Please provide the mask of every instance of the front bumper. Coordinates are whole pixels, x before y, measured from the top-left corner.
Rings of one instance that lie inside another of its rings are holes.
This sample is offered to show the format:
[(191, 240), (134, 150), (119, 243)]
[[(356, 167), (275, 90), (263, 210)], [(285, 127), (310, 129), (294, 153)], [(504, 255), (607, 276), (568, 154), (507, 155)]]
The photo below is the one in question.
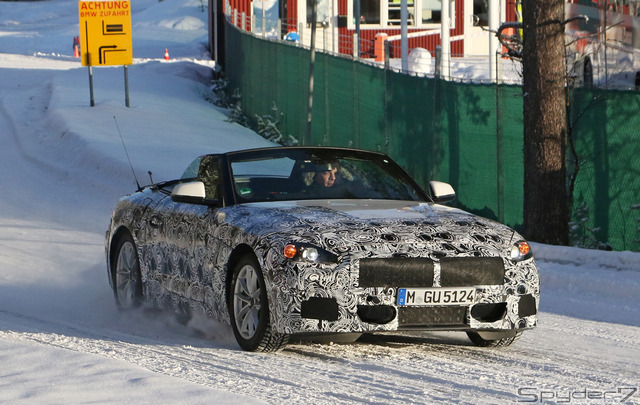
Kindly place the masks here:
[[(532, 258), (521, 262), (514, 262), (503, 258), (464, 257), (439, 259), (407, 258), (369, 259), (365, 258), (346, 258), (338, 265), (284, 262), (278, 270), (271, 270), (270, 305), (272, 327), (278, 332), (290, 334), (327, 332), (338, 333), (408, 330), (515, 330), (536, 327), (539, 298), (539, 279), (536, 264)], [(475, 301), (469, 305), (436, 305), (406, 306), (398, 305), (398, 289), (410, 287), (448, 288), (453, 287), (472, 287), (475, 291)]]

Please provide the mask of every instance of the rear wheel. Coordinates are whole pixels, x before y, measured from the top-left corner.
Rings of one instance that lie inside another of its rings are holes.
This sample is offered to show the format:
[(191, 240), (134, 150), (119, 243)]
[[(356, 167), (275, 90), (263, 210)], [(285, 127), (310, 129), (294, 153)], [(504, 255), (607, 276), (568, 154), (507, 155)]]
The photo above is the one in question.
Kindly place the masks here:
[(248, 351), (261, 351), (265, 352), (276, 351), (283, 347), (288, 341), (289, 336), (273, 332), (270, 323), (270, 318), (266, 288), (260, 267), (254, 255), (246, 255), (240, 259), (234, 270), (231, 281), (228, 307), (233, 331), (237, 341), (241, 348)]
[(119, 239), (116, 249), (115, 260), (113, 264), (114, 295), (117, 306), (121, 310), (126, 310), (138, 307), (143, 302), (142, 283), (138, 255), (133, 238), (127, 233)]
[(468, 331), (467, 334), (469, 338), (476, 346), (485, 347), (505, 347), (510, 345), (520, 338), (522, 331)]

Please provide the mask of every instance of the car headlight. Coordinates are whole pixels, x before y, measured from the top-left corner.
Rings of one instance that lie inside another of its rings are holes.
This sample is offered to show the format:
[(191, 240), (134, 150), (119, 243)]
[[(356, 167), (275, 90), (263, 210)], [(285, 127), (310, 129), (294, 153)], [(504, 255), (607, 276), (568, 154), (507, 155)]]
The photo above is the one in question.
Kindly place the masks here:
[(519, 241), (514, 244), (511, 248), (510, 255), (511, 260), (518, 262), (518, 261), (522, 261), (528, 259), (532, 257), (532, 251), (530, 245), (525, 241)]
[(299, 261), (317, 263), (338, 263), (338, 257), (334, 254), (324, 249), (309, 244), (301, 243), (292, 243), (285, 246), (283, 252), (284, 256), (290, 259)]

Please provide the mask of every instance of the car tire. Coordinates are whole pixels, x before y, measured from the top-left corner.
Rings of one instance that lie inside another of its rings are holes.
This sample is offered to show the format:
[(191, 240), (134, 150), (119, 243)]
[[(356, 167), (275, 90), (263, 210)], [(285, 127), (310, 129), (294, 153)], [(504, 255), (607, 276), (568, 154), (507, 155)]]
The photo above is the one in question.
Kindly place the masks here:
[(113, 287), (115, 300), (117, 305), (120, 310), (129, 310), (139, 307), (143, 301), (142, 281), (137, 250), (133, 239), (130, 234), (126, 233), (117, 241), (116, 252), (113, 263), (112, 261)]
[(254, 255), (245, 255), (239, 260), (234, 269), (230, 283), (228, 308), (232, 327), (235, 337), (240, 347), (247, 351), (273, 352), (280, 349), (289, 341), (289, 335), (277, 333), (272, 330), (270, 323), (270, 317), (266, 287), (260, 266)]
[(510, 345), (519, 339), (522, 334), (522, 331), (489, 332), (475, 331), (468, 331), (467, 335), (472, 342), (477, 346), (482, 347), (505, 347)]

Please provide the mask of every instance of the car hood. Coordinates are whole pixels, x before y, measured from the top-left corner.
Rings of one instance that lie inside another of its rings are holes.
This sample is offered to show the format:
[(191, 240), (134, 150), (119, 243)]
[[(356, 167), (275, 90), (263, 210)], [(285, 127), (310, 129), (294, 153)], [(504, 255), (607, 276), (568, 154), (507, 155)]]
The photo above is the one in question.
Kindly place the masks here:
[(294, 242), (312, 243), (336, 253), (345, 253), (373, 249), (378, 252), (388, 250), (393, 253), (404, 252), (408, 254), (426, 249), (432, 252), (440, 252), (444, 255), (461, 254), (488, 256), (503, 255), (510, 244), (522, 238), (511, 229), (494, 221), (476, 216), (461, 210), (430, 203), (377, 200), (306, 200), (304, 201), (255, 203), (235, 206), (226, 213), (228, 221), (261, 238), (266, 238), (279, 245)]

